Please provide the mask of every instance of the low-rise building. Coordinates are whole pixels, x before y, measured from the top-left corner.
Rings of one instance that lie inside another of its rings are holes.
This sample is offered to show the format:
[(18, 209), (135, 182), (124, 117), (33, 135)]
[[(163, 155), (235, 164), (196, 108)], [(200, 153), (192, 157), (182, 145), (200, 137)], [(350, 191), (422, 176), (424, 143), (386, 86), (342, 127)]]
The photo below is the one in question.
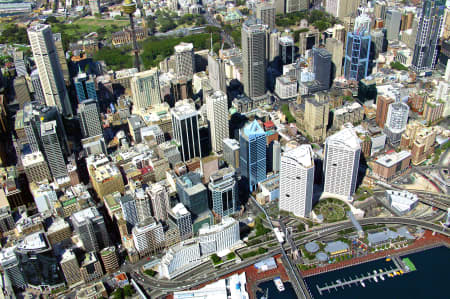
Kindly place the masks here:
[(87, 286), (80, 289), (76, 292), (76, 298), (79, 299), (92, 299), (107, 298), (108, 294), (103, 283), (104, 282), (98, 281), (100, 282), (97, 282)]
[(404, 150), (403, 151), (386, 154), (378, 158), (373, 164), (373, 171), (374, 175), (384, 181), (388, 182), (397, 176), (405, 173), (410, 169), (411, 155), (408, 151)]
[(346, 253), (349, 251), (349, 245), (341, 241), (336, 241), (334, 242), (329, 242), (324, 249), (330, 256), (334, 256)]
[(386, 197), (387, 199), (392, 208), (396, 210), (398, 214), (403, 215), (409, 212), (414, 209), (417, 205), (419, 200), (417, 195), (406, 191), (387, 190), (385, 191)]

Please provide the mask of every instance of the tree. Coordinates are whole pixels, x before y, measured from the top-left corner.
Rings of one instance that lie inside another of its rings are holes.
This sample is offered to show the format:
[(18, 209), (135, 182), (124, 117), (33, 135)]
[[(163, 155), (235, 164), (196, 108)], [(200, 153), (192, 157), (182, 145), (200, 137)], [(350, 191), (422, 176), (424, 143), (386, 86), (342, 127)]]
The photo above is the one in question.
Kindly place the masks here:
[(231, 253), (227, 254), (227, 260), (231, 260), (235, 258), (236, 256), (234, 252), (229, 252)]
[(123, 299), (124, 297), (124, 290), (122, 288), (118, 288), (113, 294), (113, 298), (116, 299)]
[(218, 264), (221, 260), (221, 258), (216, 254), (212, 254), (211, 256), (211, 260), (212, 260), (214, 264)]
[(133, 287), (132, 289), (131, 285), (127, 285), (123, 288), (123, 292), (124, 296), (129, 297), (131, 297), (133, 293)]
[(55, 16), (49, 16), (48, 18), (47, 16), (46, 23), (51, 24), (59, 23), (59, 22)]

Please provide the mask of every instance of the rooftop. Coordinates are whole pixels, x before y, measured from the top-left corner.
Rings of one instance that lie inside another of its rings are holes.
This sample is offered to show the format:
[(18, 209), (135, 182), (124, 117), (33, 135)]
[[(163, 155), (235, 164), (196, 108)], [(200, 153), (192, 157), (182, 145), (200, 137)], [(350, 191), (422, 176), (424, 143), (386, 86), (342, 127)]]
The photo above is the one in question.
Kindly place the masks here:
[(93, 178), (98, 182), (102, 182), (115, 176), (121, 175), (119, 169), (114, 164), (110, 163), (98, 167), (93, 174)]
[(177, 215), (175, 216), (180, 216), (190, 214), (188, 210), (186, 208), (182, 203), (179, 203), (173, 207), (172, 210), (173, 214)]
[(305, 168), (309, 168), (314, 166), (314, 161), (313, 157), (314, 155), (310, 144), (303, 144), (292, 149), (287, 151), (288, 152), (283, 153), (283, 157), (289, 159)]
[(409, 157), (411, 157), (411, 153), (409, 151), (403, 150), (404, 151), (390, 153), (382, 156), (377, 159), (376, 162), (377, 163), (385, 167), (389, 168), (395, 165), (399, 162)]
[(258, 135), (262, 135), (261, 134), (265, 135), (265, 133), (264, 131), (259, 124), (257, 120), (254, 120), (254, 121), (248, 124), (244, 127), (243, 131), (246, 136)]
[(354, 129), (350, 127), (345, 127), (345, 128), (334, 134), (330, 136), (326, 139), (326, 143), (329, 145), (344, 146), (350, 148), (354, 150), (360, 149), (360, 144), (358, 136), (356, 134)]
[(87, 219), (91, 219), (96, 217), (100, 215), (97, 209), (93, 207), (88, 207), (90, 208), (87, 208), (78, 212), (72, 214), (73, 219), (80, 223)]
[(33, 152), (33, 153), (22, 156), (22, 162), (24, 167), (27, 167), (35, 164), (44, 162), (45, 161), (42, 152), (38, 151), (39, 152)]
[(22, 241), (18, 244), (17, 249), (27, 251), (33, 251), (47, 249), (49, 248), (47, 244), (46, 238), (44, 232), (36, 232), (26, 236)]
[(192, 51), (193, 49), (194, 48), (192, 43), (186, 43), (182, 42), (174, 47), (175, 51), (175, 52), (179, 52)]

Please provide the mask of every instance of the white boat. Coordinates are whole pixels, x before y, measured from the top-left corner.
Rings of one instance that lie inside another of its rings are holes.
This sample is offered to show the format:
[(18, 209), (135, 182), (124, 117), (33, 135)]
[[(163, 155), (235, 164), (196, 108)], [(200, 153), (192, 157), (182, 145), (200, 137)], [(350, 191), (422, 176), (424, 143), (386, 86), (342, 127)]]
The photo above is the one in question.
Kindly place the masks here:
[(363, 287), (365, 287), (365, 283), (361, 280), (360, 282)]
[(384, 281), (385, 279), (383, 275), (380, 275), (380, 279)]
[(373, 278), (375, 282), (378, 282), (378, 280), (376, 276), (373, 277)]
[(280, 277), (275, 277), (273, 281), (274, 281), (275, 285), (277, 288), (279, 292), (281, 292), (285, 290), (284, 284), (283, 283)]

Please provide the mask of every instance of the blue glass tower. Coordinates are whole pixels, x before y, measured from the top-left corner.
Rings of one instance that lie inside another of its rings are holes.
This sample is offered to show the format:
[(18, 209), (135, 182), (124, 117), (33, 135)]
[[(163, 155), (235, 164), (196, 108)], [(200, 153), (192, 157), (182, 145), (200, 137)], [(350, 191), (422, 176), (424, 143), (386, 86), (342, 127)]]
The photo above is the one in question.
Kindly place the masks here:
[(370, 59), (371, 36), (369, 33), (369, 24), (370, 20), (364, 14), (355, 20), (355, 27), (353, 32), (347, 32), (347, 40), (345, 54), (344, 71), (344, 75), (347, 80), (351, 80), (358, 81), (365, 78), (368, 74), (369, 63)]
[(246, 179), (248, 182), (250, 192), (254, 191), (258, 183), (266, 179), (266, 136), (264, 131), (256, 120), (246, 125), (240, 132), (240, 168), (242, 177)]
[(87, 99), (92, 99), (97, 100), (97, 97), (94, 79), (89, 77), (89, 75), (80, 71), (77, 76), (77, 77), (74, 78), (74, 84), (79, 104)]

